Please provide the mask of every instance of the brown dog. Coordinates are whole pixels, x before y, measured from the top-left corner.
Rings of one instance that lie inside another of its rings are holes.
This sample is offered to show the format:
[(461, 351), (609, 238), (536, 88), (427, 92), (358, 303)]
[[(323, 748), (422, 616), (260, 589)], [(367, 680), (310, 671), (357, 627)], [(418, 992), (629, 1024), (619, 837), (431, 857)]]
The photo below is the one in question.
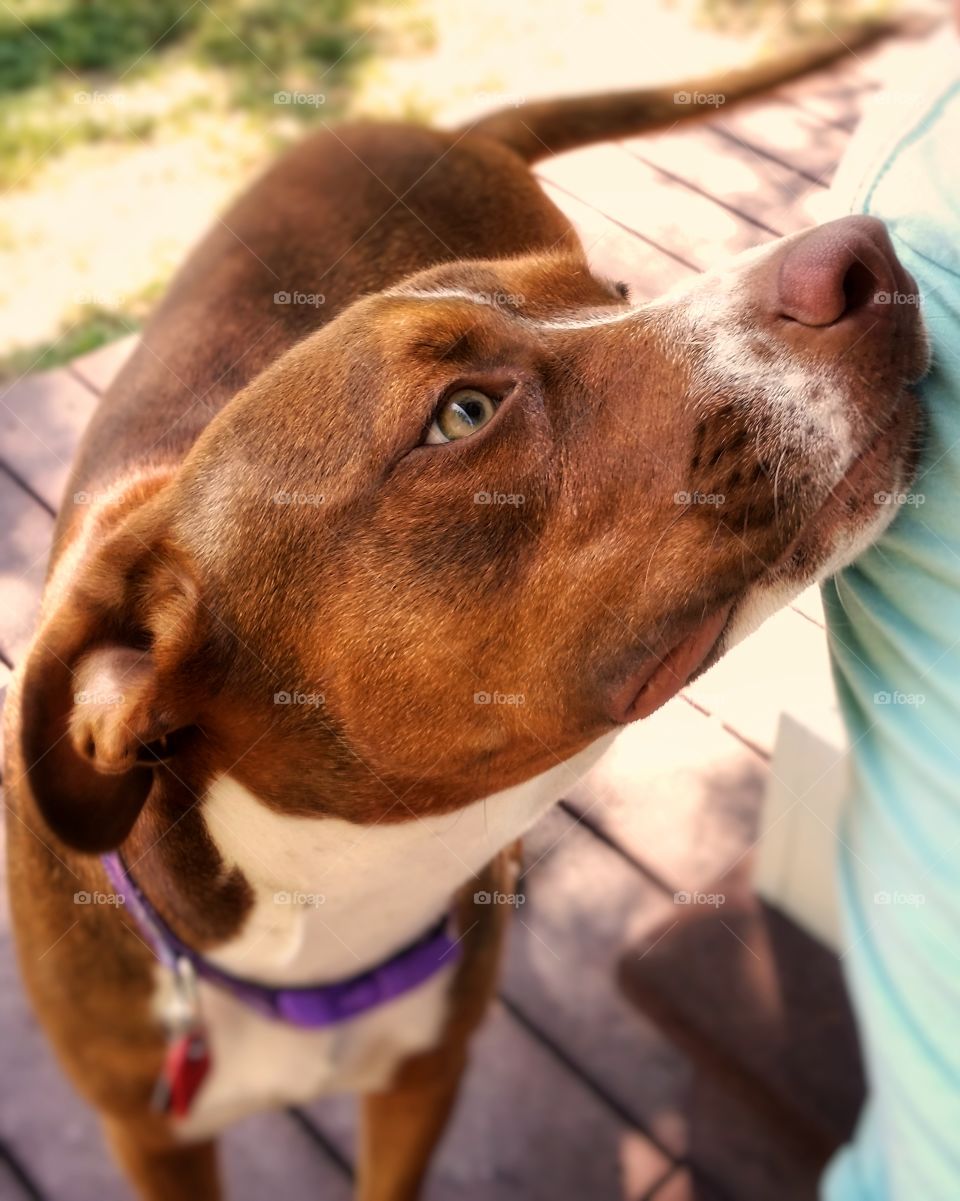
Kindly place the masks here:
[[(413, 1199), (456, 1092), (467, 1043), (491, 993), (506, 905), (487, 903), (513, 891), (512, 842), (601, 751), (622, 723), (649, 714), (772, 609), (876, 536), (892, 512), (872, 497), (904, 487), (911, 471), (918, 416), (907, 389), (925, 370), (925, 344), (913, 305), (877, 305), (875, 294), (912, 289), (879, 223), (853, 218), (771, 245), (655, 303), (632, 308), (616, 284), (592, 275), (574, 232), (527, 171), (537, 156), (679, 118), (668, 92), (527, 106), (448, 134), (413, 127), (359, 125), (317, 135), (282, 160), (244, 196), (190, 258), (91, 424), (69, 487), (95, 503), (63, 507), (39, 632), (7, 704), (10, 878), (22, 968), (37, 1011), (76, 1085), (100, 1111), (116, 1153), (145, 1199), (218, 1198), (213, 1135), (237, 1115), (337, 1088), (364, 1095), (359, 1194), (366, 1201)], [(745, 95), (807, 64), (687, 87)], [(76, 893), (125, 895), (126, 905), (73, 905)], [(437, 927), (458, 895), (459, 945)]]

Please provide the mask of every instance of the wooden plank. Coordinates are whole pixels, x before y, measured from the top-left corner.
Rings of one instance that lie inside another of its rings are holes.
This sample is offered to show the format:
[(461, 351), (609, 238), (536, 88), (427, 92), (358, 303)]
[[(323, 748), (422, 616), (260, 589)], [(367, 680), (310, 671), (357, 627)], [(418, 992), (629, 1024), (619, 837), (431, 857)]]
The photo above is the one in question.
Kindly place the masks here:
[[(520, 1201), (573, 1197), (614, 1198), (636, 1201), (669, 1171), (670, 1163), (642, 1134), (626, 1125), (500, 1005), (495, 1005), (473, 1043), (467, 1078), (453, 1121), (436, 1157), (424, 1192), (424, 1201)], [(310, 1114), (347, 1158), (354, 1159), (355, 1106), (336, 1099), (326, 1099), (309, 1107)]]
[(770, 235), (707, 198), (678, 183), (671, 181), (659, 171), (641, 162), (619, 145), (604, 144), (556, 157), (537, 168), (541, 176), (699, 269), (706, 269), (721, 259), (769, 239)]
[(91, 390), (99, 395), (106, 391), (139, 342), (139, 335), (131, 334), (88, 354), (74, 360), (70, 365), (70, 369)]
[(629, 285), (632, 298), (640, 301), (653, 299), (696, 273), (696, 269), (670, 256), (664, 251), (548, 181), (540, 180), (543, 190), (562, 210), (576, 227), (593, 271), (612, 280), (621, 280)]
[(2, 1138), (2, 1132), (0, 1132), (0, 1196), (6, 1201), (48, 1201), (44, 1197), (26, 1165), (20, 1160)]
[(709, 671), (687, 687), (687, 694), (710, 714), (715, 715), (752, 745), (772, 754), (781, 708), (786, 704), (794, 714), (801, 715), (808, 710), (819, 712), (836, 704), (825, 634), (802, 615), (788, 608), (780, 611), (770, 618), (752, 635), (732, 650)]
[(864, 101), (871, 93), (873, 86), (863, 73), (864, 55), (871, 53), (862, 51), (855, 56), (846, 57), (827, 67), (791, 82), (772, 92), (770, 96), (800, 108), (813, 117), (847, 132), (851, 132), (859, 121)]
[(703, 715), (679, 698), (649, 718), (626, 728), (598, 764), (565, 795), (572, 808), (640, 863), (672, 893), (708, 890), (755, 843), (769, 770), (765, 762), (722, 728), (719, 721)]
[(623, 141), (623, 147), (641, 160), (710, 195), (717, 202), (765, 226), (774, 234), (784, 234), (807, 228), (818, 220), (813, 203), (822, 189), (795, 171), (744, 145), (723, 137), (715, 130), (705, 126), (697, 129), (681, 130)]
[(652, 1024), (641, 1022), (614, 985), (618, 959), (631, 943), (648, 936), (673, 916), (672, 900), (562, 810), (553, 810), (525, 837), (525, 902), (517, 911), (510, 930), (502, 994), (584, 1069), (637, 1125), (647, 1129), (664, 1148), (679, 1154), (684, 1146), (673, 1103), (684, 1092), (690, 1068), (689, 1061), (675, 1050)]
[(352, 1201), (353, 1189), (351, 1180), (285, 1111), (255, 1116), (231, 1127), (220, 1139), (226, 1201), (261, 1201), (272, 1196), (281, 1196), (288, 1201)]
[(687, 1168), (678, 1168), (660, 1185), (650, 1194), (646, 1201), (726, 1201), (723, 1197)]
[(732, 140), (761, 151), (821, 185), (829, 182), (847, 145), (849, 134), (844, 130), (825, 124), (821, 119), (775, 97), (765, 97), (761, 100), (737, 106), (728, 112), (721, 110), (710, 122), (711, 127)]
[(66, 369), (22, 378), (0, 396), (0, 456), (54, 512), (59, 506), (77, 443), (96, 405), (96, 397)]
[(809, 1144), (798, 1136), (790, 1121), (784, 1122), (772, 1112), (764, 1099), (737, 1079), (716, 1069), (712, 1062), (699, 1063), (685, 1101), (688, 1118), (689, 1145), (685, 1159), (695, 1180), (694, 1201), (712, 1201), (715, 1192), (720, 1192), (720, 1201), (815, 1201), (823, 1165), (822, 1156), (811, 1154)]
[(4, 472), (0, 472), (0, 518), (5, 534), (0, 543), (0, 652), (11, 662), (16, 662), (26, 649), (35, 624), (44, 580), (54, 520), (47, 511)]
[[(773, 908), (757, 900), (750, 886), (749, 873), (741, 870), (725, 882), (725, 902), (720, 908), (689, 908), (683, 919), (635, 944), (624, 961), (621, 976), (624, 988), (644, 1016), (663, 1024), (697, 1060), (713, 1064), (713, 1078), (733, 1094), (740, 1088), (794, 1135), (805, 1151), (798, 1166), (813, 1180), (826, 1159), (851, 1133), (863, 1098), (864, 1084), (854, 1023), (837, 958)], [(779, 1190), (770, 1188), (766, 1196), (783, 1196)]]
[(809, 1197), (788, 1182), (792, 1171), (807, 1179), (791, 1133), (770, 1122), (761, 1110), (734, 1095), (720, 1098), (706, 1071), (679, 1050), (656, 1024), (635, 1013), (615, 983), (624, 954), (637, 945), (647, 945), (691, 906), (677, 906), (608, 846), (599, 841), (561, 811), (555, 809), (527, 836), (525, 857), (530, 867), (525, 879), (526, 904), (519, 908), (511, 931), (503, 990), (505, 997), (555, 1044), (633, 1124), (648, 1132), (667, 1154), (695, 1161), (718, 1188), (741, 1201), (809, 1201)]

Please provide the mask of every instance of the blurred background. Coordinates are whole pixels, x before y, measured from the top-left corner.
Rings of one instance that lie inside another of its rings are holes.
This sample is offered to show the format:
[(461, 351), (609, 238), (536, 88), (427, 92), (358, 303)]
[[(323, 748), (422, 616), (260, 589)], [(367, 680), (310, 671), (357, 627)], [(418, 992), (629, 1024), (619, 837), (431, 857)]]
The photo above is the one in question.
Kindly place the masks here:
[[(234, 193), (277, 151), (314, 123), (366, 116), (446, 121), (534, 96), (622, 87), (678, 78), (779, 51), (806, 37), (823, 38), (825, 25), (841, 34), (864, 20), (892, 15), (892, 0), (484, 0), (173, 0), (0, 0), (0, 378), (57, 365), (137, 327), (189, 246)], [(294, 96), (292, 103), (275, 102), (276, 94)]]

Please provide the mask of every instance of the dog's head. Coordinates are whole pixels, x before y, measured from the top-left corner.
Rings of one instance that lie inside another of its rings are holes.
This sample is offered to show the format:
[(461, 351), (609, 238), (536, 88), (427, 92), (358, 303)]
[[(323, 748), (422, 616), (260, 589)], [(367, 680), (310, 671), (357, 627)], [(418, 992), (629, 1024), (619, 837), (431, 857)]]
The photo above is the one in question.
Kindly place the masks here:
[[(27, 684), (39, 698), (25, 719), (25, 752), (45, 777), (35, 789), (52, 824), (88, 847), (115, 842), (129, 829), (157, 771), (200, 793), (211, 775), (229, 772), (272, 806), (299, 813), (332, 813), (363, 822), (448, 810), (543, 771), (613, 728), (655, 710), (771, 609), (849, 558), (887, 524), (913, 468), (919, 417), (908, 387), (925, 371), (926, 351), (912, 284), (878, 222), (853, 217), (763, 248), (675, 293), (636, 308), (574, 254), (437, 267), (357, 303), (285, 354), (228, 404), (203, 434), (175, 479), (135, 513), (80, 572), (44, 629)], [(40, 753), (61, 728), (79, 786), (103, 774), (120, 797), (79, 812), (58, 757)], [(86, 707), (69, 699), (80, 691), (125, 700)]]

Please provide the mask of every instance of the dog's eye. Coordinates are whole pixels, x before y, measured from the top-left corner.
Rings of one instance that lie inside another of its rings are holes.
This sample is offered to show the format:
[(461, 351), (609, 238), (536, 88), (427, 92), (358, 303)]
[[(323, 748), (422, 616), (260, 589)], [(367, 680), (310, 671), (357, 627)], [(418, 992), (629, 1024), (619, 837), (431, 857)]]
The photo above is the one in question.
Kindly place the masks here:
[(491, 420), (496, 411), (498, 402), (484, 393), (472, 388), (465, 388), (452, 393), (444, 402), (429, 429), (426, 440), (428, 444), (444, 443), (465, 438), (477, 432)]

